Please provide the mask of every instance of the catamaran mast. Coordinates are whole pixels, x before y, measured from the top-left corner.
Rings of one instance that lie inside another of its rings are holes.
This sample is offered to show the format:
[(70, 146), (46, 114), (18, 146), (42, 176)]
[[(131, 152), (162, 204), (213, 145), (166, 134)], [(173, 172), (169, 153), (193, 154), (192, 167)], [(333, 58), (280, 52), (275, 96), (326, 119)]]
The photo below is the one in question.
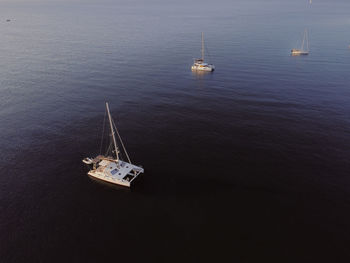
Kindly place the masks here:
[(201, 51), (202, 55), (202, 61), (204, 61), (204, 34), (203, 31), (201, 35), (202, 39), (202, 47)]
[(113, 130), (113, 125), (110, 113), (109, 108), (108, 102), (106, 102), (106, 109), (107, 111), (110, 124), (111, 134), (112, 134), (113, 142), (115, 150), (116, 156), (116, 160), (119, 161), (119, 157), (118, 153), (119, 153), (115, 137), (114, 128)]

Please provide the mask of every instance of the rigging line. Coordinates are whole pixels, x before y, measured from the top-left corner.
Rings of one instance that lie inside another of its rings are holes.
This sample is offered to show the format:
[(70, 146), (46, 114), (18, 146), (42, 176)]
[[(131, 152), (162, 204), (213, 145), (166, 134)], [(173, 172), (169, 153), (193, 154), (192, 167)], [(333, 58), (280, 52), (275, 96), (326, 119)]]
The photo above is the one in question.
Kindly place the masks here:
[(105, 154), (106, 157), (109, 156), (110, 151), (112, 156), (113, 155), (112, 152), (111, 147), (112, 149), (112, 143), (110, 143)]
[(102, 148), (104, 133), (105, 127), (106, 113), (106, 109), (104, 115), (103, 127), (102, 136), (100, 146), (100, 156), (102, 152)]
[(207, 47), (206, 45), (205, 48), (207, 55), (208, 53), (209, 61), (211, 61), (211, 56)]
[(305, 33), (305, 32), (304, 32), (302, 41), (301, 46), (300, 50), (301, 49), (302, 51), (304, 47)]
[(294, 48), (292, 49), (297, 48), (299, 47), (299, 40), (296, 40), (295, 43)]
[(122, 140), (119, 133), (117, 128), (114, 122), (114, 120), (112, 120), (114, 127), (120, 141), (124, 151), (128, 160), (130, 164), (132, 164), (128, 154), (126, 150)]

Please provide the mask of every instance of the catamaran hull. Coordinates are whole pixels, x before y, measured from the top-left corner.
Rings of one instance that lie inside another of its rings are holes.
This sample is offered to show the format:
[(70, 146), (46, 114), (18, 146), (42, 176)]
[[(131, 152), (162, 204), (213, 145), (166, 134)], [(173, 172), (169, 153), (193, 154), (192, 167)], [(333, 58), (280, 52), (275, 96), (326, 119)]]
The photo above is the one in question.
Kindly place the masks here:
[(213, 67), (201, 67), (193, 66), (191, 67), (192, 71), (205, 71), (210, 72), (214, 71), (215, 68)]
[(88, 175), (96, 179), (106, 182), (127, 187), (131, 187), (131, 182), (129, 182), (125, 180), (122, 181), (112, 177), (106, 176), (103, 174), (101, 174), (91, 171), (87, 173), (89, 174)]
[(292, 52), (291, 55), (294, 56), (307, 55), (310, 53), (306, 52)]

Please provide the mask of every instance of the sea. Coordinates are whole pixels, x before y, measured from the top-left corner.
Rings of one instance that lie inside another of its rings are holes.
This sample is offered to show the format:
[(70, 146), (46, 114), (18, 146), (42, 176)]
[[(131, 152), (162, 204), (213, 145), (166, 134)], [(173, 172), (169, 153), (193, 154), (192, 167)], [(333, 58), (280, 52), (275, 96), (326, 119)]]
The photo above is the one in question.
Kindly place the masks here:
[[(343, 0), (328, 1), (238, 0), (176, 0), (0, 0), (0, 262), (312, 262), (350, 262), (350, 2)], [(89, 178), (81, 159), (99, 154), (106, 101), (132, 161), (145, 169), (132, 189), (118, 188)], [(213, 73), (201, 74), (190, 71), (193, 60), (201, 55), (201, 31), (204, 35), (206, 49), (205, 60), (216, 65)], [(308, 56), (290, 56), (290, 49), (300, 47), (305, 28), (309, 32), (310, 52)]]

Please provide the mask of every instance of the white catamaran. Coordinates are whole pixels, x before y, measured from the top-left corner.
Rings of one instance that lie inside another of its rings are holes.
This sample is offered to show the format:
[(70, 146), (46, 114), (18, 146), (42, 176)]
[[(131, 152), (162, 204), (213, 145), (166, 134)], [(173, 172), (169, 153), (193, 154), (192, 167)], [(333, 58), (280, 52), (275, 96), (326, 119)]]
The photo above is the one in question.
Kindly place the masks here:
[[(291, 55), (295, 56), (304, 55), (308, 55), (309, 53), (309, 46), (308, 33), (307, 29), (305, 29), (303, 39), (302, 44), (300, 49), (292, 49), (291, 51)], [(304, 47), (306, 43), (306, 50)]]
[(194, 63), (191, 68), (194, 71), (207, 71), (211, 72), (215, 70), (215, 66), (211, 64), (205, 63), (204, 60), (205, 47), (204, 44), (204, 35), (202, 31), (202, 46), (201, 51), (202, 57), (194, 60)]
[[(132, 164), (120, 136), (118, 131), (111, 117), (108, 104), (106, 101), (106, 111), (108, 115), (112, 141), (105, 155), (99, 155), (93, 159), (89, 158), (83, 159), (83, 163), (87, 164), (90, 169), (88, 175), (98, 179), (104, 181), (114, 184), (130, 187), (132, 182), (134, 181), (139, 174), (144, 172), (143, 168)], [(120, 153), (115, 135), (117, 134), (120, 143), (122, 147), (127, 158), (128, 162), (121, 160), (119, 156)]]

